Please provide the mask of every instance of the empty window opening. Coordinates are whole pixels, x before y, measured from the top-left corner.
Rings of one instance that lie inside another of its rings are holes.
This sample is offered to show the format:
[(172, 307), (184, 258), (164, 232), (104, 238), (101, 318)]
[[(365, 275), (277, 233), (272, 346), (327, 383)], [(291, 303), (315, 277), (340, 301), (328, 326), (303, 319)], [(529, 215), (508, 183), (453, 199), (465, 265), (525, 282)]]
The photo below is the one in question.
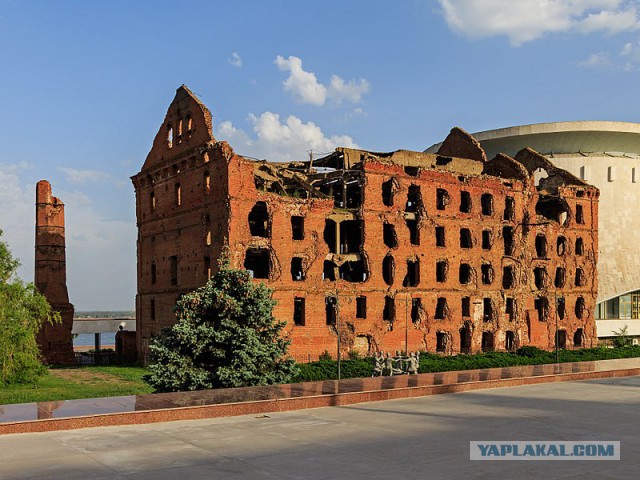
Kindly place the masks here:
[(490, 285), (493, 283), (494, 277), (494, 273), (493, 268), (491, 264), (486, 263), (481, 266), (481, 269), (482, 283), (486, 285)]
[(292, 216), (291, 218), (292, 240), (304, 240), (304, 216)]
[(513, 227), (503, 227), (503, 232), (502, 230), (503, 235), (504, 247), (504, 255), (508, 256), (512, 256), (514, 252), (514, 231)]
[(205, 256), (204, 259), (204, 269), (205, 277), (208, 281), (211, 277), (212, 272), (211, 267), (211, 259), (209, 256)]
[(575, 243), (575, 254), (581, 257), (584, 253), (584, 243), (582, 237), (577, 237)]
[(422, 208), (422, 198), (421, 194), (420, 187), (416, 185), (410, 185), (408, 189), (407, 198), (405, 209), (406, 212), (419, 212)]
[(535, 208), (536, 214), (541, 216), (546, 219), (552, 221), (557, 222), (564, 226), (568, 220), (569, 207), (567, 203), (563, 198), (546, 195), (540, 195)]
[(171, 124), (168, 124), (167, 127), (167, 140), (166, 138), (168, 148), (172, 148), (174, 141), (174, 133), (173, 128)]
[(404, 172), (409, 176), (417, 177), (419, 174), (419, 167), (411, 166), (405, 166), (404, 168)]
[(397, 248), (398, 244), (397, 233), (396, 235), (395, 225), (385, 222), (383, 225), (383, 240), (385, 245), (389, 248)]
[(481, 206), (482, 214), (486, 216), (490, 216), (493, 215), (493, 196), (490, 194), (483, 194), (481, 197)]
[(545, 288), (547, 284), (547, 278), (546, 271), (545, 267), (534, 267), (534, 281), (535, 285), (538, 290)]
[(441, 166), (446, 165), (453, 161), (452, 157), (438, 155), (436, 158), (436, 165), (437, 165)]
[(170, 284), (173, 285), (178, 285), (179, 283), (178, 272), (179, 268), (178, 261), (178, 257), (176, 256), (170, 256)]
[(347, 261), (341, 264), (339, 268), (339, 272), (340, 278), (346, 281), (351, 282), (363, 282), (368, 278), (368, 273), (366, 265), (363, 260), (358, 260), (356, 261)]
[(445, 242), (445, 227), (439, 226), (438, 225), (435, 229), (436, 239), (436, 246), (439, 247), (445, 247), (446, 243)]
[(484, 298), (483, 301), (483, 321), (486, 322), (490, 322), (494, 320), (494, 309), (492, 300), (489, 298)]
[(335, 263), (329, 260), (325, 260), (323, 263), (323, 279), (326, 280), (331, 281), (335, 281), (336, 279), (336, 269), (337, 267)]
[(451, 200), (448, 192), (444, 189), (438, 188), (436, 191), (436, 206), (437, 210), (445, 210), (446, 206), (450, 203)]
[(547, 254), (547, 240), (545, 234), (537, 234), (535, 240), (535, 244), (536, 256), (539, 258), (546, 258)]
[(389, 296), (385, 296), (385, 299), (383, 311), (383, 320), (388, 321), (393, 323), (395, 320), (395, 301), (394, 297)]
[(581, 205), (576, 205), (576, 223), (579, 224), (583, 224), (585, 223), (584, 219), (583, 206)]
[(437, 301), (434, 319), (442, 320), (445, 319), (448, 313), (447, 300), (443, 297), (439, 297)]
[(459, 272), (459, 283), (465, 285), (471, 283), (472, 279), (472, 269), (470, 265), (470, 264), (465, 263), (461, 263), (460, 265)]
[(179, 183), (176, 183), (174, 187), (175, 195), (175, 205), (180, 207), (182, 203), (181, 186)]
[(422, 308), (422, 303), (421, 298), (412, 298), (411, 305), (411, 322), (416, 323), (420, 321)]
[(325, 297), (325, 309), (326, 325), (335, 325), (337, 320), (338, 310), (337, 299), (333, 296)]
[(382, 268), (383, 272), (383, 279), (387, 285), (392, 285), (394, 281), (395, 271), (395, 261), (392, 255), (387, 255), (383, 260)]
[(441, 260), (436, 263), (436, 281), (441, 283), (447, 281), (448, 271), (448, 262), (445, 260)]
[(407, 259), (407, 273), (402, 286), (409, 287), (415, 287), (419, 285), (420, 281), (420, 267), (418, 259)]
[(267, 238), (269, 237), (269, 216), (266, 203), (264, 202), (257, 202), (251, 210), (248, 216), (248, 221), (251, 235), (253, 236)]
[(356, 318), (362, 319), (366, 319), (367, 315), (367, 297), (365, 296), (360, 296), (356, 297)]
[(205, 234), (205, 245), (210, 246), (212, 242), (211, 224), (210, 217), (207, 213), (204, 218)]
[(582, 347), (583, 345), (583, 329), (581, 328), (576, 329), (576, 330), (574, 334), (573, 343), (574, 347)]
[(460, 202), (459, 211), (463, 213), (470, 213), (472, 208), (472, 203), (471, 196), (470, 192), (465, 191), (461, 191), (461, 195)]
[(436, 352), (445, 352), (447, 348), (447, 340), (448, 334), (445, 332), (436, 332)]
[(150, 195), (150, 201), (151, 211), (154, 211), (156, 208), (156, 197), (154, 192), (150, 192), (149, 197)]
[(564, 297), (558, 297), (556, 300), (556, 315), (557, 313), (559, 319), (562, 320), (565, 318), (566, 310), (566, 306)]
[(492, 230), (483, 230), (482, 233), (482, 248), (486, 250), (491, 250), (493, 242)]
[(293, 257), (291, 261), (291, 277), (293, 281), (305, 281), (305, 274), (303, 264), (303, 257)]
[(208, 193), (211, 189), (211, 182), (210, 173), (205, 171), (203, 181), (206, 193), (207, 191)]
[(566, 330), (558, 330), (556, 333), (556, 344), (559, 349), (565, 349), (566, 347)]
[(340, 233), (340, 253), (343, 254), (360, 253), (363, 238), (362, 231), (363, 222), (360, 220), (347, 220), (339, 223)]
[(461, 228), (460, 231), (460, 247), (463, 248), (472, 248), (473, 244), (471, 233), (469, 229), (467, 228)]
[(575, 314), (578, 319), (582, 319), (586, 312), (585, 302), (584, 298), (581, 296), (576, 300), (575, 309)]
[(546, 297), (539, 297), (534, 300), (534, 308), (537, 313), (538, 321), (545, 322), (547, 321), (549, 312), (549, 303)]
[(294, 324), (298, 326), (305, 326), (305, 298), (301, 297), (294, 297), (294, 312), (293, 316)]
[(399, 186), (397, 180), (394, 178), (392, 178), (382, 183), (382, 198), (384, 206), (394, 206), (394, 196), (397, 191)]
[(268, 249), (258, 248), (249, 248), (246, 252), (244, 268), (252, 273), (254, 278), (265, 279), (269, 278), (270, 268), (270, 253)]
[(494, 350), (494, 336), (492, 332), (485, 331), (482, 335), (482, 351), (485, 352), (490, 352)]
[(362, 202), (362, 187), (360, 179), (355, 179), (345, 183), (344, 190), (344, 194), (346, 197), (346, 208), (357, 208), (361, 206)]
[(187, 133), (191, 133), (191, 132), (193, 128), (193, 120), (191, 116), (189, 114), (186, 119), (187, 131)]
[(150, 319), (153, 321), (157, 320), (156, 319), (156, 306), (155, 299), (150, 299), (150, 305), (149, 303), (150, 313)]
[(513, 197), (507, 196), (505, 199), (505, 207), (503, 217), (504, 220), (510, 221), (514, 219), (515, 215), (515, 201)]
[(465, 324), (465, 326), (459, 329), (460, 343), (460, 353), (470, 353), (471, 349), (471, 343), (472, 339), (471, 328)]
[(329, 253), (338, 253), (336, 246), (337, 236), (337, 224), (333, 220), (327, 219), (325, 221), (325, 226), (323, 234), (323, 238), (329, 249)]
[(586, 277), (582, 268), (578, 267), (576, 268), (575, 279), (575, 286), (584, 286), (586, 283)]
[(557, 241), (557, 255), (559, 256), (563, 256), (566, 254), (567, 248), (567, 241), (565, 237), (563, 236), (558, 236)]
[(503, 271), (502, 284), (503, 289), (512, 289), (515, 283), (514, 267), (510, 265), (503, 267)]
[(413, 219), (407, 219), (406, 222), (409, 232), (409, 237), (411, 245), (420, 245), (420, 234), (418, 226), (418, 221)]
[(515, 349), (515, 333), (512, 331), (507, 331), (505, 335), (505, 348), (507, 351), (511, 351)]
[(556, 269), (554, 282), (554, 286), (557, 288), (563, 288), (565, 284), (566, 280), (566, 272), (564, 267), (557, 267)]
[(154, 261), (151, 265), (151, 284), (154, 285), (157, 283), (157, 267), (155, 262)]
[(506, 297), (505, 313), (509, 322), (513, 322), (515, 319), (516, 310), (516, 306), (514, 298), (508, 297), (507, 299)]
[(465, 317), (470, 317), (471, 315), (471, 304), (470, 297), (462, 297), (461, 302), (461, 308), (462, 316)]

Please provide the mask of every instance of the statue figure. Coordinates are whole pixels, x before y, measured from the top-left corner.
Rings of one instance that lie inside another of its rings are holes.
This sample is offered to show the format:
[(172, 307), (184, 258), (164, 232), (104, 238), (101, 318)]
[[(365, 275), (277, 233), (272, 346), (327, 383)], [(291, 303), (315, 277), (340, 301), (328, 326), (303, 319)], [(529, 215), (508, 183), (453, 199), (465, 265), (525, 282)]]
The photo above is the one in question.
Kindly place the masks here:
[(374, 366), (372, 374), (372, 377), (378, 376), (382, 376), (383, 375), (384, 365), (384, 358), (383, 353), (380, 353), (380, 355), (377, 351), (374, 356)]
[(418, 373), (419, 363), (418, 358), (417, 358), (415, 353), (411, 352), (409, 357), (408, 359), (407, 370), (407, 374), (412, 375), (412, 374), (416, 374)]

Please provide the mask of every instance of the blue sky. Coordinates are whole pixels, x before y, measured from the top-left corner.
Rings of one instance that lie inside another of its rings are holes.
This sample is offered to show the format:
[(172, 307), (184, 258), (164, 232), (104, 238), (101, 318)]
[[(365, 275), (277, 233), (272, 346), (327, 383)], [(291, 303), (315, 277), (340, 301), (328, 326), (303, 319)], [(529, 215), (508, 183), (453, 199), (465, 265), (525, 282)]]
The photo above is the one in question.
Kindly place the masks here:
[(507, 126), (550, 121), (591, 120), (637, 121), (640, 110), (640, 6), (637, 0), (577, 0), (307, 1), (111, 1), (107, 2), (0, 0), (0, 226), (15, 255), (24, 263), (19, 273), (26, 281), (33, 278), (34, 182), (49, 178), (55, 192), (67, 205), (68, 286), (76, 309), (132, 309), (135, 296), (135, 200), (129, 177), (139, 171), (177, 87), (186, 83), (212, 111), (216, 138), (228, 140), (238, 153), (275, 160), (305, 158), (309, 149), (324, 153), (339, 145), (354, 145), (377, 152), (403, 148), (421, 150), (442, 139), (454, 125), (472, 132)]

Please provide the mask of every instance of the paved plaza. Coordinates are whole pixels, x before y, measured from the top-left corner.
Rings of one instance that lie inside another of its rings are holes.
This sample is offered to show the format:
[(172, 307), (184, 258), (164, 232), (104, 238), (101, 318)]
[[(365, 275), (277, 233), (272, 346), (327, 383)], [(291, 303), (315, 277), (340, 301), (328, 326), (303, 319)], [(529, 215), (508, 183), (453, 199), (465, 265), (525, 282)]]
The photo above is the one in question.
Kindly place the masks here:
[[(244, 479), (456, 479), (460, 478), (499, 479), (637, 479), (640, 475), (640, 377), (556, 383), (478, 391), (274, 414), (132, 426), (97, 428), (58, 432), (0, 436), (0, 478), (61, 479)], [(469, 461), (470, 440), (604, 440), (621, 442), (621, 461)]]

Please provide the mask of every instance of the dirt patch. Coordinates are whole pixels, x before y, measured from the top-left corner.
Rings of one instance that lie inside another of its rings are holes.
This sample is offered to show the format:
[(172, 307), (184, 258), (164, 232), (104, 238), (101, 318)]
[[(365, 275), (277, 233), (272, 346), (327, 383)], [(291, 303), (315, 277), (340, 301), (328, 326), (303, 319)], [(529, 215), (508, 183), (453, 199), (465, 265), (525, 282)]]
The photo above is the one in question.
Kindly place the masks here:
[(96, 372), (80, 369), (62, 369), (58, 370), (49, 370), (50, 375), (54, 376), (61, 379), (79, 384), (94, 385), (104, 383), (130, 383), (123, 379), (111, 374), (100, 372)]

